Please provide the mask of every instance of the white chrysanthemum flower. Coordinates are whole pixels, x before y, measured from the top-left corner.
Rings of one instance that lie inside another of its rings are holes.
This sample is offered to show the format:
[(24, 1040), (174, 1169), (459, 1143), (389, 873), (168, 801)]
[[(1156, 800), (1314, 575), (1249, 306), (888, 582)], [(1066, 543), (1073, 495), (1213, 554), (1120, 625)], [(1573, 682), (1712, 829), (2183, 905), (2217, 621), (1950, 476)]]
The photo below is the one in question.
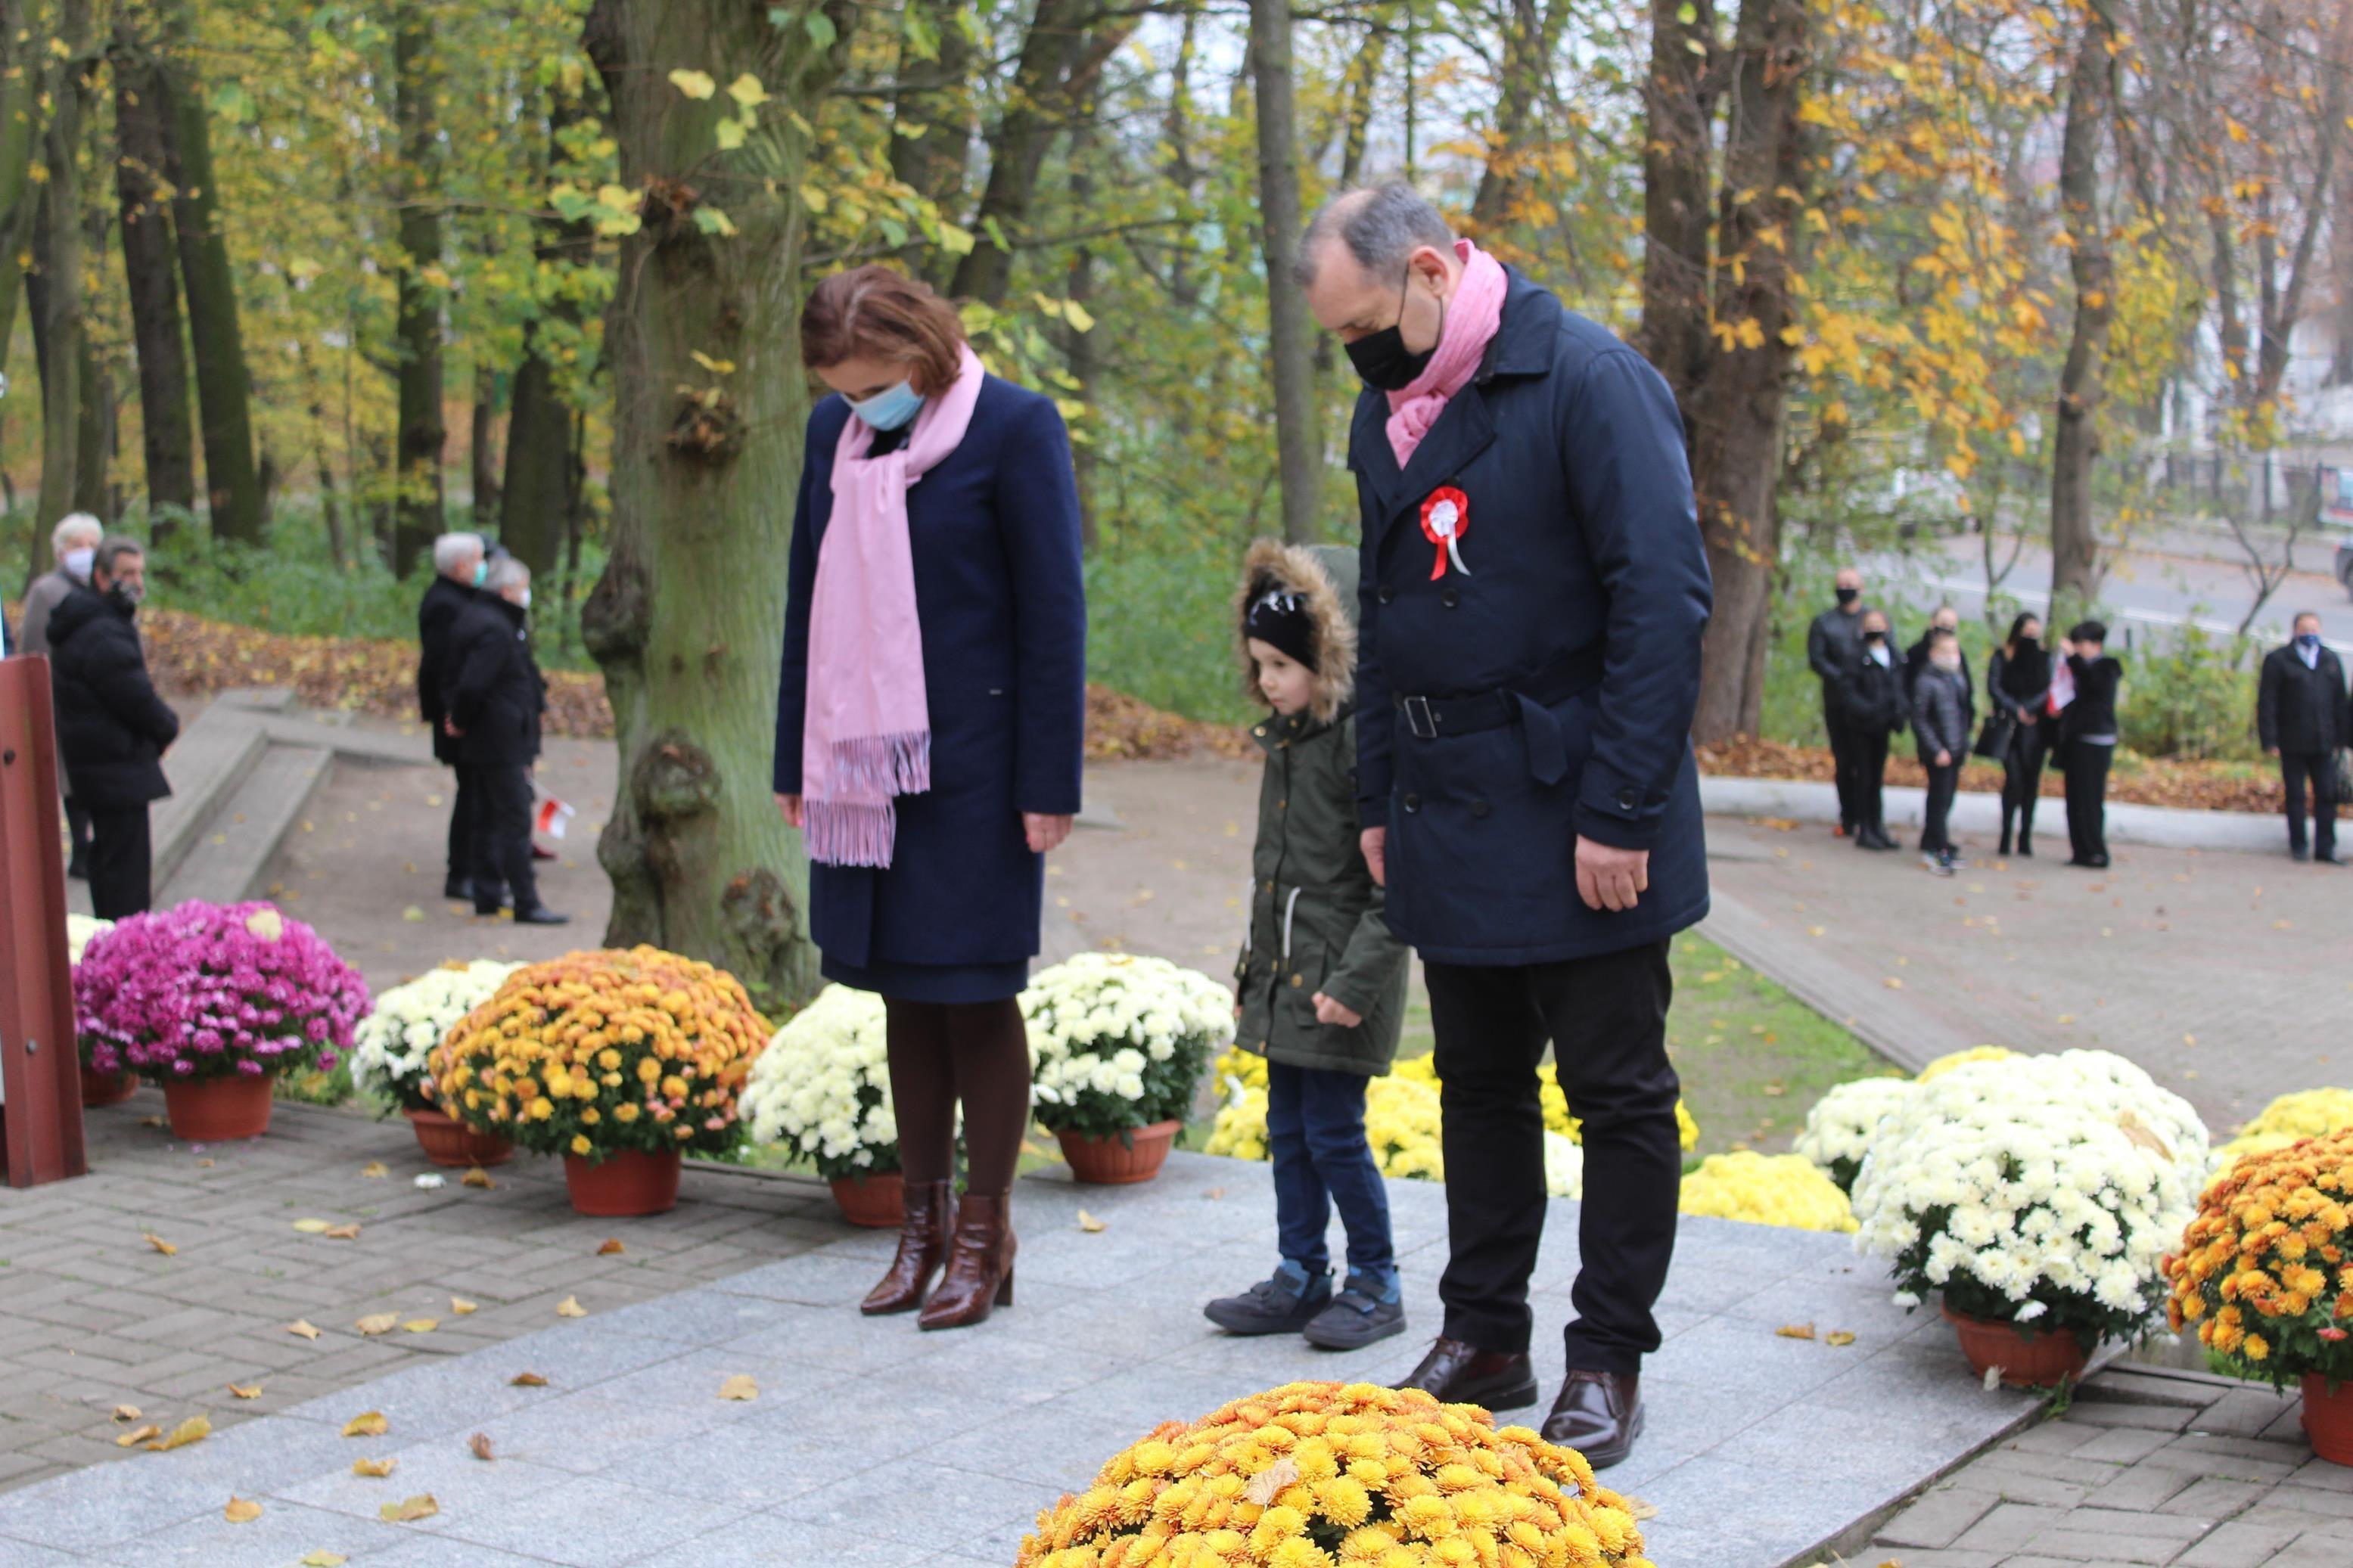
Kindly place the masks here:
[(521, 964), (479, 960), (465, 963), (448, 963), (375, 996), (371, 1013), (354, 1028), (352, 1064), (354, 1079), (374, 1091), (396, 1100), (416, 1100), (427, 1095), (430, 1054), (448, 1031), (491, 997)]

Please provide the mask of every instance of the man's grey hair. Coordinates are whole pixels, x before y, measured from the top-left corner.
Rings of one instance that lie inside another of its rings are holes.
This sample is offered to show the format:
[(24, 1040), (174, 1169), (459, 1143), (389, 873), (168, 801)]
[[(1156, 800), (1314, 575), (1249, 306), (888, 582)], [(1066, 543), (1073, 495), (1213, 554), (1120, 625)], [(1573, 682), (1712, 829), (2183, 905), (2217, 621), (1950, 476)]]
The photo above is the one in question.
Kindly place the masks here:
[(1303, 288), (1314, 285), (1321, 255), (1329, 241), (1336, 239), (1365, 271), (1375, 278), (1401, 279), (1409, 255), (1425, 246), (1450, 253), (1456, 240), (1451, 228), (1435, 206), (1405, 183), (1393, 182), (1345, 192), (1324, 205), (1307, 227), (1293, 265), (1293, 278)]
[(145, 547), (142, 542), (131, 536), (118, 534), (105, 537), (97, 546), (93, 559), (93, 574), (103, 571), (111, 579), (115, 574), (117, 563), (124, 555), (145, 556)]
[(508, 587), (528, 584), (532, 575), (529, 567), (520, 560), (509, 554), (490, 564), (483, 587), (492, 593), (501, 593)]
[(442, 534), (436, 540), (433, 549), (433, 563), (437, 573), (447, 574), (459, 561), (484, 554), (484, 542), (479, 534), (467, 531), (454, 531)]
[(87, 512), (77, 511), (67, 515), (57, 523), (52, 533), (53, 552), (60, 557), (70, 549), (96, 545), (104, 534), (104, 526), (98, 518)]

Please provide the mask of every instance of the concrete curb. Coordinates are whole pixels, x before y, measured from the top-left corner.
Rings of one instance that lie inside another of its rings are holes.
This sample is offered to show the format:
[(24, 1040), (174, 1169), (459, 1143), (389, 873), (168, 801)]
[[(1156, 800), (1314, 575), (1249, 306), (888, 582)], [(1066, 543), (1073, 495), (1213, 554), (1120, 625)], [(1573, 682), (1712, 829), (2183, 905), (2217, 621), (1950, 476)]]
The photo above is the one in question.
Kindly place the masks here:
[[(2284, 822), (2279, 816), (2158, 807), (2111, 801), (2105, 808), (2106, 833), (2111, 841), (2169, 848), (2277, 854), (2285, 848)], [(1703, 811), (1714, 816), (1778, 817), (1810, 823), (1835, 824), (1839, 816), (1834, 785), (1803, 781), (1705, 776), (1701, 780)], [(2000, 800), (1994, 794), (1964, 792), (1956, 797), (1949, 824), (1956, 835), (1997, 836), (2000, 830)], [(1883, 795), (1889, 830), (1919, 827), (1924, 813), (1925, 789), (1891, 785)], [(2039, 833), (2064, 848), (2064, 804), (2046, 797), (2037, 809)]]

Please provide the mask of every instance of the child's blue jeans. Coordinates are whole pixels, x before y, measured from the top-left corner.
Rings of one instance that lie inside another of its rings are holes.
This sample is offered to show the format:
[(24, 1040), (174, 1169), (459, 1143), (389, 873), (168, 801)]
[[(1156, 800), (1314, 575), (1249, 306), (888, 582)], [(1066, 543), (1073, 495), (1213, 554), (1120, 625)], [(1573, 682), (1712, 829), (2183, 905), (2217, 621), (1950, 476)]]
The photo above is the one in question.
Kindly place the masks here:
[(1267, 1130), (1276, 1197), (1281, 1256), (1320, 1278), (1331, 1267), (1326, 1237), (1332, 1208), (1336, 1205), (1345, 1227), (1349, 1271), (1387, 1289), (1394, 1286), (1397, 1273), (1386, 1190), (1365, 1134), (1366, 1077), (1359, 1074), (1300, 1068), (1270, 1061)]

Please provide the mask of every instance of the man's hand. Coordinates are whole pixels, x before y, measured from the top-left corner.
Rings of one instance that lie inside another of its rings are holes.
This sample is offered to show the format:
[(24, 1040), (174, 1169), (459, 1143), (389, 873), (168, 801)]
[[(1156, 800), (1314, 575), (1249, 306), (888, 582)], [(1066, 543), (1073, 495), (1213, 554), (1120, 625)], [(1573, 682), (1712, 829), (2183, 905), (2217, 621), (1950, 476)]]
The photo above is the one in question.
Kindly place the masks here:
[(453, 738), (462, 738), (464, 732), (454, 723), (454, 720), (445, 716), (442, 724), (445, 733)]
[(1950, 765), (1952, 759), (1949, 750), (1940, 748), (1935, 758), (1935, 765), (1941, 767)]
[(2281, 753), (2280, 748), (2276, 746), (2265, 747), (2266, 755), (2275, 759), (2279, 757)]
[(788, 826), (797, 830), (803, 828), (805, 816), (803, 798), (801, 795), (778, 793), (775, 796), (779, 811)]
[(1385, 850), (1386, 847), (1386, 826), (1364, 829), (1360, 835), (1360, 848), (1376, 886), (1386, 887)]
[(1316, 1017), (1320, 1024), (1353, 1028), (1360, 1026), (1363, 1021), (1361, 1015), (1319, 992), (1314, 997)]
[(1636, 907), (1640, 894), (1647, 889), (1648, 850), (1617, 848), (1579, 836), (1575, 844), (1576, 879), (1579, 896), (1589, 909), (1625, 911)]
[(1069, 836), (1074, 820), (1071, 816), (1023, 813), (1022, 816), (1028, 845), (1032, 853), (1045, 854), (1060, 846)]

